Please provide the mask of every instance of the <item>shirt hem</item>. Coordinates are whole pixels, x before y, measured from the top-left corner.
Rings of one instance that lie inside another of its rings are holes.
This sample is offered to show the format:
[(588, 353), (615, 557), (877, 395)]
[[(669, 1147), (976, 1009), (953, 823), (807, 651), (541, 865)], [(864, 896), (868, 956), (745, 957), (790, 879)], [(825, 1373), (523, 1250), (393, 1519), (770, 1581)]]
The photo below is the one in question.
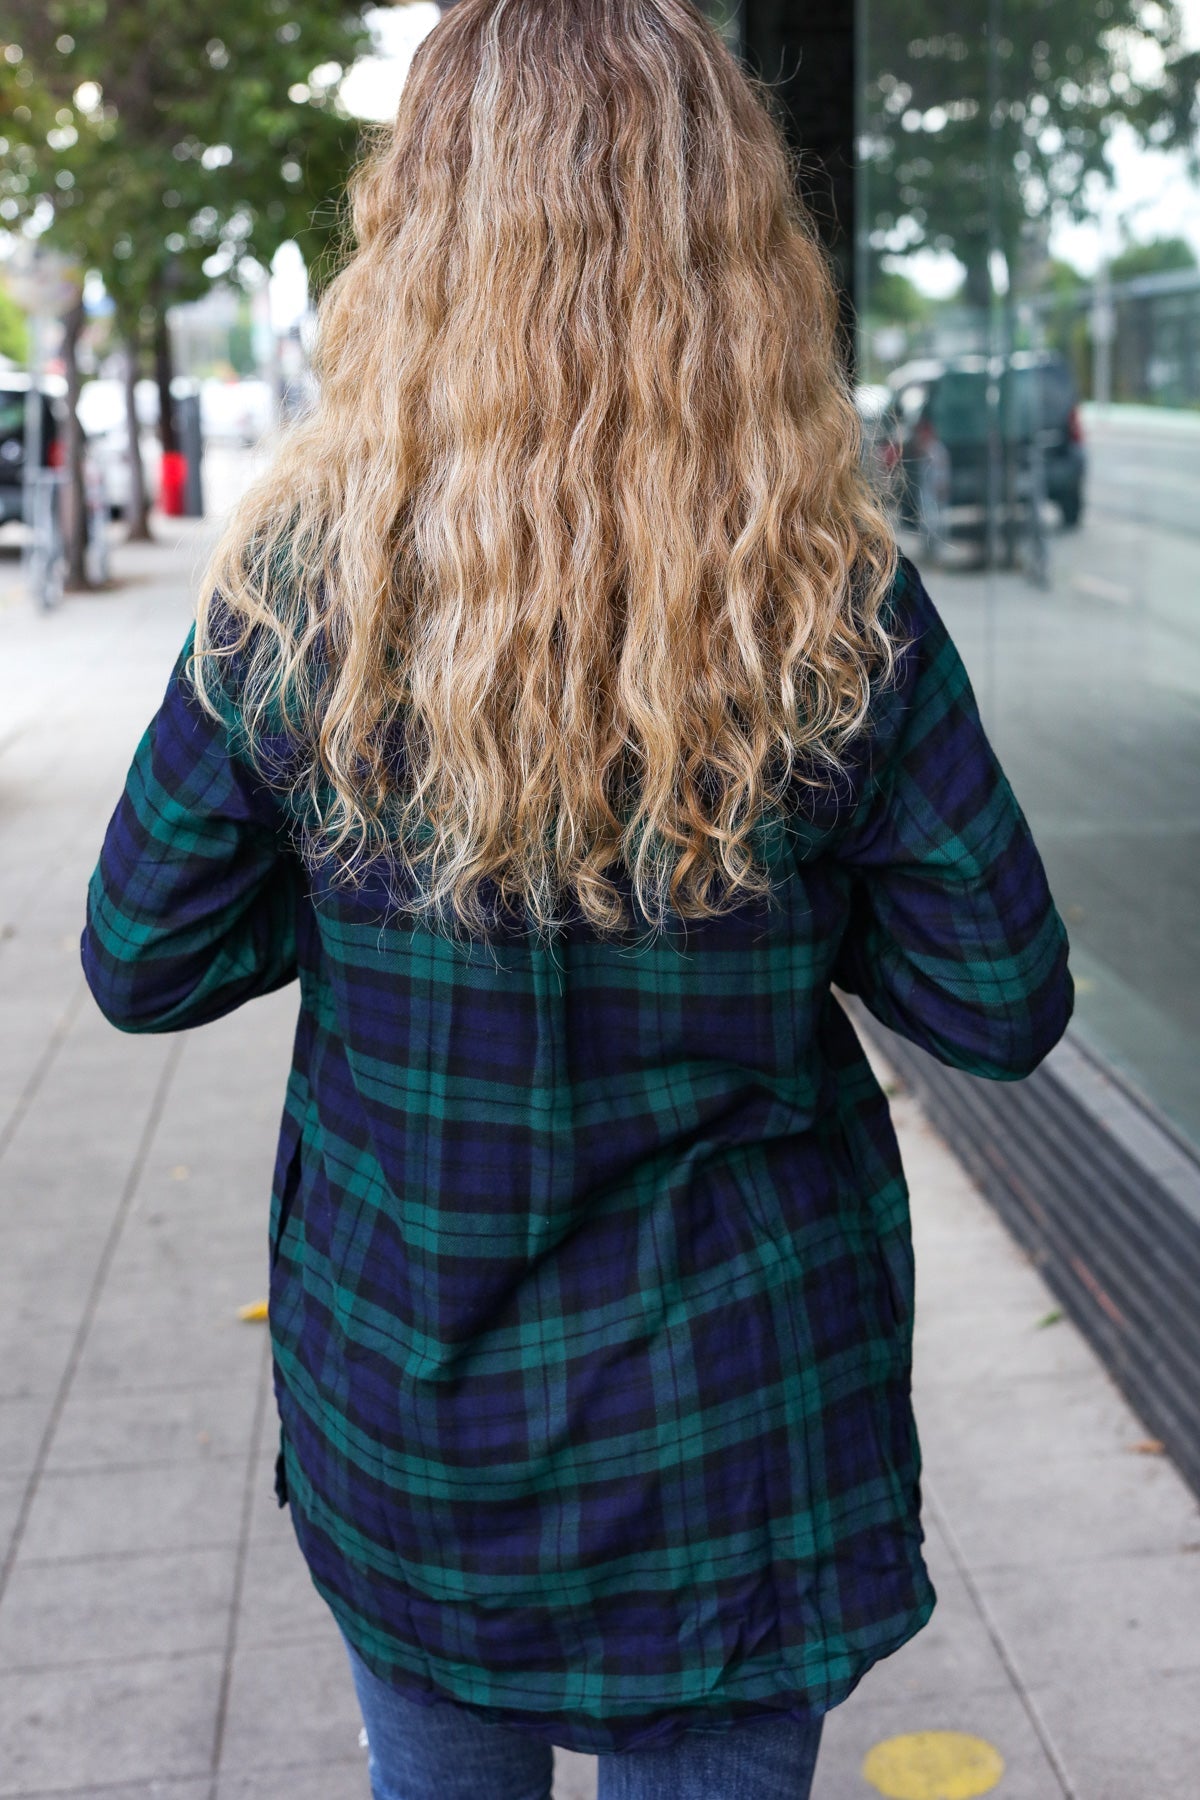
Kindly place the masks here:
[(578, 1753), (597, 1754), (666, 1747), (694, 1728), (713, 1730), (786, 1717), (804, 1721), (824, 1714), (846, 1701), (872, 1667), (900, 1649), (926, 1625), (938, 1598), (927, 1576), (920, 1582), (921, 1598), (897, 1630), (859, 1653), (838, 1677), (819, 1682), (792, 1670), (784, 1660), (755, 1674), (755, 1686), (764, 1690), (761, 1694), (686, 1705), (665, 1696), (659, 1703), (639, 1698), (639, 1710), (624, 1709), (593, 1715), (577, 1711), (545, 1711), (472, 1702), (437, 1681), (423, 1681), (410, 1670), (379, 1655), (357, 1615), (312, 1574), (313, 1583), (332, 1612), (344, 1638), (373, 1675), (412, 1702), (431, 1705), (450, 1704), (478, 1718)]

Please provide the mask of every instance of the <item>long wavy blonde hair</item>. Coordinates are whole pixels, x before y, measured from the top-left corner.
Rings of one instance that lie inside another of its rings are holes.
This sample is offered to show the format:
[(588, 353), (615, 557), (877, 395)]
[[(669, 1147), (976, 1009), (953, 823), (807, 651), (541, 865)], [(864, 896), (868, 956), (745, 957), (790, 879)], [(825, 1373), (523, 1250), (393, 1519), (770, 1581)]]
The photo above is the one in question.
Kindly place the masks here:
[(629, 923), (618, 875), (650, 924), (717, 914), (771, 887), (757, 835), (801, 782), (835, 774), (892, 659), (884, 605), (896, 568), (894, 537), (860, 472), (858, 423), (840, 358), (834, 285), (768, 104), (689, 0), (458, 0), (418, 50), (395, 119), (351, 183), (356, 250), (321, 301), (316, 358), (320, 399), (234, 515), (205, 578), (193, 672), (206, 705), (227, 712), (231, 684), (252, 753), (282, 721), (299, 755), (308, 851), (349, 882), (386, 857), (411, 910), (452, 929), (488, 935), (487, 894), (548, 932), (571, 903), (602, 936)]

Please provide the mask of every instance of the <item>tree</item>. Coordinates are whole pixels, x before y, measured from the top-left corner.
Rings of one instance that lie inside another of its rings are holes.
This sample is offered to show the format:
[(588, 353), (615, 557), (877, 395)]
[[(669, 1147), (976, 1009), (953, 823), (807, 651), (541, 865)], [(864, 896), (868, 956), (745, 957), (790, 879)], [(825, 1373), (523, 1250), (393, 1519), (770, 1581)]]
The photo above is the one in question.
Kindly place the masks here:
[(1038, 309), (1041, 347), (1057, 350), (1072, 368), (1080, 393), (1090, 391), (1092, 357), (1089, 330), (1089, 318), (1093, 293), (1093, 282), (1072, 264), (1061, 258), (1050, 258), (1047, 264), (1041, 286), (1041, 302)]
[(0, 356), (19, 364), (25, 361), (28, 354), (28, 329), (25, 314), (5, 288), (0, 284)]
[(1078, 299), (1084, 290), (1090, 289), (1091, 283), (1073, 264), (1062, 258), (1050, 258), (1047, 266), (1044, 284), (1046, 291), (1064, 302)]
[(910, 326), (919, 326), (926, 322), (934, 310), (934, 303), (929, 296), (921, 291), (912, 280), (900, 271), (884, 269), (871, 282), (868, 292), (869, 311), (878, 320)]
[(1109, 276), (1114, 283), (1142, 276), (1197, 268), (1197, 258), (1192, 246), (1183, 238), (1173, 236), (1154, 239), (1144, 243), (1129, 243), (1109, 264)]
[(237, 317), (230, 331), (229, 344), (229, 359), (234, 372), (241, 376), (248, 376), (255, 373), (256, 366), (253, 343), (253, 332), (249, 304), (243, 295), (239, 303)]
[(137, 8), (107, 0), (10, 0), (5, 14), (13, 40), (0, 57), (0, 118), (14, 144), (0, 175), (0, 218), (46, 220), (47, 238), (104, 277), (135, 374), (147, 344), (154, 347), (164, 448), (173, 448), (166, 308), (202, 293), (219, 276), (238, 284), (259, 277), (282, 242), (294, 237), (311, 268), (328, 268), (339, 232), (337, 199), (357, 150), (358, 128), (336, 102), (339, 77), (370, 44), (363, 0), (332, 8), (321, 0), (141, 0)]
[(1036, 239), (1056, 216), (1087, 217), (1094, 181), (1109, 182), (1112, 173), (1103, 151), (1116, 121), (1125, 120), (1145, 143), (1161, 148), (1185, 147), (1194, 159), (1200, 53), (1183, 50), (1178, 0), (988, 0), (986, 18), (967, 24), (955, 0), (899, 0), (871, 9), (863, 146), (873, 196), (872, 249), (876, 256), (925, 248), (952, 252), (965, 265), (967, 297), (979, 307), (988, 304), (996, 251), (1015, 274), (1031, 227)]

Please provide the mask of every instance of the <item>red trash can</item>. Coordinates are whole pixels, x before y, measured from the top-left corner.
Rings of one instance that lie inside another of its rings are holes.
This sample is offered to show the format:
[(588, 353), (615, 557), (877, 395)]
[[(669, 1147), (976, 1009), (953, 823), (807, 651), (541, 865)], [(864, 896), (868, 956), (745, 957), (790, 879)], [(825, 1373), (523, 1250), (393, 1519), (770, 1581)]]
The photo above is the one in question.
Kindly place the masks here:
[(166, 516), (182, 516), (187, 467), (186, 457), (178, 451), (169, 451), (162, 454), (160, 473), (160, 508)]

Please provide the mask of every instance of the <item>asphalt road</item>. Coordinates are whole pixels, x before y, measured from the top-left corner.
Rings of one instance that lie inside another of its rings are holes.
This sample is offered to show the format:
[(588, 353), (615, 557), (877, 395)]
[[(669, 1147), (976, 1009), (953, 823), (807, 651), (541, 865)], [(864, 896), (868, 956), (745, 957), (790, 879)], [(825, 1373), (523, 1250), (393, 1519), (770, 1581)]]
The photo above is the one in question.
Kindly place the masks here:
[(1089, 460), (1087, 504), (1091, 512), (1149, 526), (1160, 526), (1193, 538), (1200, 536), (1200, 418), (1164, 413), (1162, 420), (1115, 416), (1101, 417), (1091, 408), (1085, 431)]

